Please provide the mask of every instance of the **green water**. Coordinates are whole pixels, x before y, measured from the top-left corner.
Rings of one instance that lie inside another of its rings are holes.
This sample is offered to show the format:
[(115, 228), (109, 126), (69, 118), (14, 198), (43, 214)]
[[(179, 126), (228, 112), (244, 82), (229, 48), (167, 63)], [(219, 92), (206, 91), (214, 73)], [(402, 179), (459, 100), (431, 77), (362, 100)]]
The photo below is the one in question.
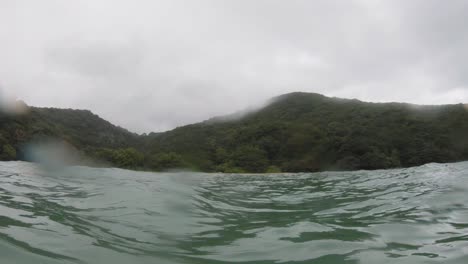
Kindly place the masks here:
[(468, 263), (468, 162), (443, 165), (431, 164), (416, 168), (382, 171), (335, 172), (308, 174), (240, 175), (182, 173), (145, 173), (114, 169), (101, 169), (76, 167), (46, 172), (34, 164), (22, 162), (0, 163), (0, 263), (113, 263), (291, 263)]

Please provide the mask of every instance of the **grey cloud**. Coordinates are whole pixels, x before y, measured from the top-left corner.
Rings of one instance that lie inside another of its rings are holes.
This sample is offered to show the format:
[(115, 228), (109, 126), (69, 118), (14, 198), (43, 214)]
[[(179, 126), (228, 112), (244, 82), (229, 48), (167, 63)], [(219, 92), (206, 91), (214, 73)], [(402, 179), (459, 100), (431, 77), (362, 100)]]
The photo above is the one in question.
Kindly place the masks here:
[(114, 78), (120, 75), (126, 75), (138, 70), (138, 66), (144, 55), (140, 53), (139, 45), (123, 44), (125, 45), (111, 44), (93, 44), (93, 43), (77, 45), (75, 48), (73, 42), (69, 48), (70, 43), (64, 43), (56, 48), (51, 48), (48, 53), (46, 58), (47, 66), (56, 71), (71, 71), (81, 75), (93, 76), (107, 78)]
[(0, 2), (0, 82), (4, 93), (18, 97), (33, 105), (86, 108), (117, 124), (138, 132), (159, 131), (229, 113), (259, 104), (278, 94), (295, 91), (305, 91), (375, 101), (404, 101), (416, 103), (445, 103), (468, 102), (467, 58), (468, 30), (463, 24), (468, 6), (467, 1), (405, 0), (387, 1), (359, 0), (342, 1), (272, 0), (239, 1), (235, 0), (165, 1), (36, 1), (8, 0)]

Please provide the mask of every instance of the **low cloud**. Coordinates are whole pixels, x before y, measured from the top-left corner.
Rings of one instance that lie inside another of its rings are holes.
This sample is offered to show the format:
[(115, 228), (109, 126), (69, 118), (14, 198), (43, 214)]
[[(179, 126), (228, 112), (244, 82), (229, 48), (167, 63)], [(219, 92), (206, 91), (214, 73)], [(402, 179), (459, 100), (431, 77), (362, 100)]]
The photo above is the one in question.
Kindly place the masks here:
[(464, 24), (468, 6), (467, 1), (405, 0), (387, 1), (355, 0), (284, 1), (274, 0), (238, 1), (232, 0), (172, 1), (36, 1), (9, 0), (0, 2), (0, 88), (5, 96), (19, 98), (31, 105), (89, 109), (112, 122), (137, 132), (160, 131), (230, 113), (260, 104), (273, 96), (294, 91), (316, 92), (328, 95), (372, 101), (402, 101), (414, 103), (433, 104), (468, 102), (467, 58), (468, 30)]

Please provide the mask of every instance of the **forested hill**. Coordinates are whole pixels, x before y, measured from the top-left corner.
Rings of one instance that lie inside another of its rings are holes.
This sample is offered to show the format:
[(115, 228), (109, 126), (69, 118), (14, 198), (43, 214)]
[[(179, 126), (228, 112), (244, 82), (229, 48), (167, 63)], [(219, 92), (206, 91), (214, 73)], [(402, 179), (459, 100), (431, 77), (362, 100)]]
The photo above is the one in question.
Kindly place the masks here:
[[(177, 128), (168, 132), (139, 136), (112, 125), (87, 111), (32, 108), (24, 117), (2, 117), (1, 131), (2, 159), (22, 158), (18, 154), (14, 157), (9, 154), (22, 152), (20, 143), (45, 134), (63, 139), (90, 157), (107, 162), (120, 167), (155, 170), (164, 170), (174, 168), (185, 168), (204, 171), (243, 172), (316, 171), (329, 170), (379, 169), (412, 166), (432, 162), (448, 162), (468, 160), (468, 109), (465, 105), (421, 106), (397, 103), (368, 103), (355, 100), (332, 98), (310, 93), (292, 93), (273, 98), (267, 106), (250, 113), (212, 119), (204, 122)], [(26, 137), (18, 140), (18, 126)]]
[(60, 109), (54, 108), (41, 108), (24, 106), (24, 113), (16, 114), (0, 113), (0, 160), (7, 160), (26, 159), (24, 151), (25, 147), (32, 144), (55, 141), (64, 143), (79, 152), (84, 156), (88, 153), (92, 153), (101, 148), (114, 148), (112, 149), (126, 148), (135, 145), (138, 139), (138, 135), (130, 132), (120, 127), (115, 126), (103, 119), (87, 110)]
[(431, 162), (448, 162), (468, 159), (468, 110), (464, 105), (424, 106), (396, 103), (367, 103), (353, 100), (330, 98), (318, 94), (304, 93), (291, 93), (272, 99), (269, 105), (240, 119), (229, 119), (216, 118), (217, 122), (210, 121), (183, 127), (164, 133), (148, 142), (149, 149), (155, 154), (172, 152), (178, 154), (185, 162), (205, 171), (247, 171), (251, 172), (276, 171), (315, 171), (337, 169), (341, 170), (364, 169), (376, 169), (418, 165)]

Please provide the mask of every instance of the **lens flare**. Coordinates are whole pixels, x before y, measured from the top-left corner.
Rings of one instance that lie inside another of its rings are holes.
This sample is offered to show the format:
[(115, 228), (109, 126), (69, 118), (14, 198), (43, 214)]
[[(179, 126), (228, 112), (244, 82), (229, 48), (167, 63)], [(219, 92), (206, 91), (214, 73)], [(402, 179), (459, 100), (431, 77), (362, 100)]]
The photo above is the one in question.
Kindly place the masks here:
[(24, 150), (25, 155), (25, 159), (29, 161), (36, 162), (48, 168), (58, 168), (78, 164), (81, 159), (81, 156), (78, 152), (73, 146), (66, 142), (62, 140), (51, 139), (47, 139), (39, 142), (34, 142), (27, 145)]

